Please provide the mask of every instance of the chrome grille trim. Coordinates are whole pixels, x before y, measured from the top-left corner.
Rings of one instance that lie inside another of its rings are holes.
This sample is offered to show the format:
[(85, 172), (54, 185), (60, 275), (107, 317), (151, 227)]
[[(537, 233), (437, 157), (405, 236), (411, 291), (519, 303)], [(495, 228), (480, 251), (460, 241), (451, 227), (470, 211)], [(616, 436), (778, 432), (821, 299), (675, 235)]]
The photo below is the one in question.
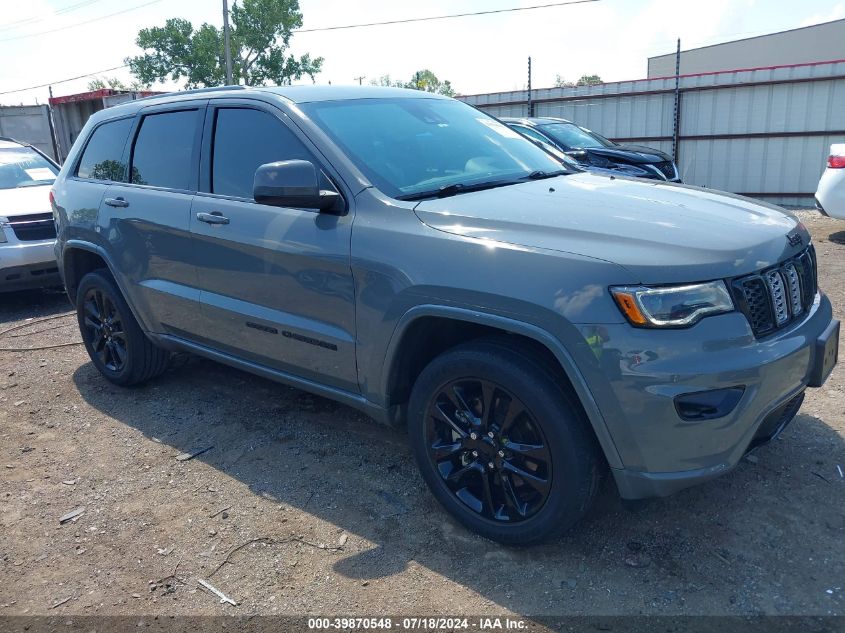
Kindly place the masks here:
[(799, 316), (804, 312), (803, 307), (800, 283), (798, 274), (794, 264), (790, 263), (783, 268), (783, 276), (787, 283), (788, 295), (790, 303), (790, 309), (793, 316)]
[(783, 279), (781, 275), (778, 271), (771, 271), (765, 274), (765, 278), (770, 291), (776, 322), (778, 326), (782, 325), (789, 320), (789, 310), (787, 305)]

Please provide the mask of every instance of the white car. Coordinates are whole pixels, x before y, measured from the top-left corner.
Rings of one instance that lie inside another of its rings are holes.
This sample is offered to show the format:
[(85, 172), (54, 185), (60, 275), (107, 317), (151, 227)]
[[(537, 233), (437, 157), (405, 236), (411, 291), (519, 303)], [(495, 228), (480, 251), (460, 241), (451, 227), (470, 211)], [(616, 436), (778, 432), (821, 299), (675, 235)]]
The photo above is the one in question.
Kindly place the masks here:
[(826, 168), (820, 180), (816, 194), (816, 207), (824, 214), (834, 218), (845, 219), (845, 144), (833, 144)]
[(62, 285), (55, 258), (54, 247), (56, 232), (49, 197), (50, 188), (60, 170), (54, 162), (34, 147), (5, 137), (0, 137), (0, 292)]

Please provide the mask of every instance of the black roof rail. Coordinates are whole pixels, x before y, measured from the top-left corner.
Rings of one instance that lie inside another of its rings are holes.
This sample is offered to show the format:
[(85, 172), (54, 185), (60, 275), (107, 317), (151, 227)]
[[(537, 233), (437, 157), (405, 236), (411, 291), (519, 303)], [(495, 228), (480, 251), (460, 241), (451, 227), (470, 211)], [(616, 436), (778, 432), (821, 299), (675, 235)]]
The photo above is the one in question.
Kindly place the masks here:
[(230, 85), (226, 86), (220, 86), (199, 88), (181, 91), (174, 91), (160, 94), (152, 95), (138, 99), (136, 101), (152, 99), (168, 96), (176, 96), (198, 94), (234, 90), (243, 90), (247, 89), (247, 86), (239, 85)]

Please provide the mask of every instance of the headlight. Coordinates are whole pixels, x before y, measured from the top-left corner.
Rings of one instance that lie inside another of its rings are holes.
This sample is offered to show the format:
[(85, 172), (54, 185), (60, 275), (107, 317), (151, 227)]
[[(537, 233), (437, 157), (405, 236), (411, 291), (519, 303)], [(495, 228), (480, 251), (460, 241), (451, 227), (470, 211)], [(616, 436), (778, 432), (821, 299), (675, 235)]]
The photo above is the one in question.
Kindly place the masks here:
[(734, 305), (723, 280), (706, 283), (668, 287), (614, 287), (610, 289), (620, 309), (633, 326), (665, 328), (691, 326), (706, 316), (734, 311)]

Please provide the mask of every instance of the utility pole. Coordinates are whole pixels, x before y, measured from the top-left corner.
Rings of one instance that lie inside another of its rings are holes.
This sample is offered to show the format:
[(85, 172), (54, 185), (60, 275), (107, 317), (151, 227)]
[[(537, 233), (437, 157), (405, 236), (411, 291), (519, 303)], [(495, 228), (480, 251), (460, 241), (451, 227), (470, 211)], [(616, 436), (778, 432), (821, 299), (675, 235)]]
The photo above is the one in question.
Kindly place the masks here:
[(353, 79), (358, 81), (359, 85), (363, 85), (362, 84), (363, 79), (367, 76), (357, 76), (359, 77), (354, 77)]
[(528, 92), (527, 101), (528, 117), (534, 117), (534, 105), (532, 99), (532, 60), (530, 56), (528, 58), (528, 73), (527, 94)]
[(674, 111), (673, 124), (673, 149), (672, 153), (673, 159), (677, 165), (678, 161), (680, 134), (680, 118), (681, 98), (679, 82), (680, 78), (681, 44), (680, 38), (678, 38), (677, 43), (675, 73)]
[(226, 66), (226, 79), (227, 85), (233, 85), (233, 73), (231, 52), (230, 39), (228, 0), (223, 0), (224, 35), (225, 56)]

